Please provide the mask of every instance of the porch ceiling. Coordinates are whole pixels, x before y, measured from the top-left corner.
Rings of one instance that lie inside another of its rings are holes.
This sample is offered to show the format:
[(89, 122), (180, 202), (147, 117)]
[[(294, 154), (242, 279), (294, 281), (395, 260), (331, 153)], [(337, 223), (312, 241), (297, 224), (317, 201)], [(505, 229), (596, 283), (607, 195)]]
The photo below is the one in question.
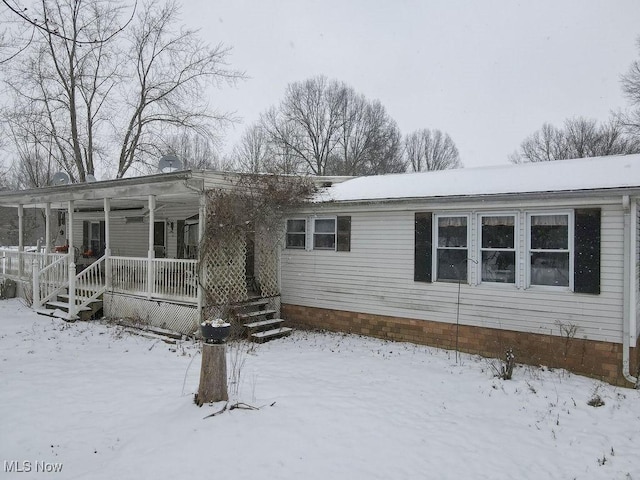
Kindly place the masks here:
[(192, 203), (204, 189), (202, 178), (192, 178), (192, 171), (182, 171), (172, 173), (124, 179), (111, 180), (89, 183), (73, 184), (18, 191), (0, 191), (0, 206), (13, 207), (20, 205), (29, 208), (44, 208), (48, 202), (52, 208), (66, 208), (68, 201), (73, 200), (76, 208), (102, 208), (104, 198), (110, 198), (112, 210), (141, 208), (146, 207), (149, 195), (155, 195), (158, 204)]

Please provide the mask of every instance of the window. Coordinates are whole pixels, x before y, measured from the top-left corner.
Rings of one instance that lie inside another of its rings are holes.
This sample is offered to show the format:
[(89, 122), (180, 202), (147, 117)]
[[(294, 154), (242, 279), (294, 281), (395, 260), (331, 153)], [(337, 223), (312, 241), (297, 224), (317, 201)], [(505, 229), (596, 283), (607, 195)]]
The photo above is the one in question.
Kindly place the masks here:
[(468, 240), (467, 225), (468, 221), (466, 216), (437, 216), (436, 247), (436, 255), (437, 259), (436, 268), (437, 281), (466, 281), (467, 277)]
[(336, 218), (316, 218), (314, 222), (313, 248), (318, 249), (335, 250), (336, 242)]
[(515, 285), (516, 273), (516, 250), (515, 215), (498, 215), (494, 216), (484, 215), (480, 217), (480, 236), (481, 282), (510, 283)]
[(106, 235), (105, 234), (105, 221), (83, 221), (82, 227), (82, 254), (87, 257), (101, 257), (104, 253)]
[(286, 244), (286, 248), (293, 249), (304, 249), (306, 246), (306, 219), (291, 219), (287, 221)]
[(571, 246), (570, 239), (572, 234), (569, 214), (532, 214), (529, 218), (530, 278), (530, 285), (559, 286), (570, 287), (571, 255)]

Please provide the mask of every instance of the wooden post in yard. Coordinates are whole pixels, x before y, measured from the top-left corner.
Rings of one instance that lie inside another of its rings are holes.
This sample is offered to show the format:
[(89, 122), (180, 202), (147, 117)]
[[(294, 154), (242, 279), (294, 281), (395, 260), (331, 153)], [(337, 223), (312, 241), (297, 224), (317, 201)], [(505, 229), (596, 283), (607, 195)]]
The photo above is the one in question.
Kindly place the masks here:
[(202, 343), (202, 361), (199, 387), (197, 397), (197, 402), (198, 406), (208, 403), (228, 400), (226, 359), (226, 343), (214, 344)]

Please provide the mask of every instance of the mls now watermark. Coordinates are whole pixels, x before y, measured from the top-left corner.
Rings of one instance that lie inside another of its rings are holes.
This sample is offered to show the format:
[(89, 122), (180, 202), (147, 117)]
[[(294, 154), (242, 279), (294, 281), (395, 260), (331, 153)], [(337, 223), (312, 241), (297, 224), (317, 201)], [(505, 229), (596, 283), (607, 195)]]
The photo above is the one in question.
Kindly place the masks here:
[(4, 473), (26, 473), (30, 472), (47, 473), (58, 473), (62, 471), (63, 465), (62, 463), (55, 463), (43, 461), (18, 461), (16, 460), (10, 461), (4, 460)]

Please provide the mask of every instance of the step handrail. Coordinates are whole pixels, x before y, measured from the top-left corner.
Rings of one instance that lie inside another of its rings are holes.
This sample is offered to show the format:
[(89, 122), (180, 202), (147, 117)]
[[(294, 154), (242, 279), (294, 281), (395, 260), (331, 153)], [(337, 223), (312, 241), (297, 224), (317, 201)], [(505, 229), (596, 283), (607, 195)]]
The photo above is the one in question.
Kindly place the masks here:
[[(75, 316), (83, 308), (88, 306), (92, 302), (106, 292), (107, 288), (105, 280), (106, 266), (106, 256), (102, 256), (75, 276), (75, 295), (73, 295), (73, 305), (72, 302), (72, 295), (69, 296), (69, 316)], [(80, 298), (84, 299), (79, 304), (75, 305), (75, 298)]]
[(65, 255), (58, 258), (48, 265), (39, 271), (35, 263), (33, 275), (33, 307), (37, 309), (53, 298), (54, 298), (68, 286), (68, 270), (69, 266), (68, 261), (69, 257)]

